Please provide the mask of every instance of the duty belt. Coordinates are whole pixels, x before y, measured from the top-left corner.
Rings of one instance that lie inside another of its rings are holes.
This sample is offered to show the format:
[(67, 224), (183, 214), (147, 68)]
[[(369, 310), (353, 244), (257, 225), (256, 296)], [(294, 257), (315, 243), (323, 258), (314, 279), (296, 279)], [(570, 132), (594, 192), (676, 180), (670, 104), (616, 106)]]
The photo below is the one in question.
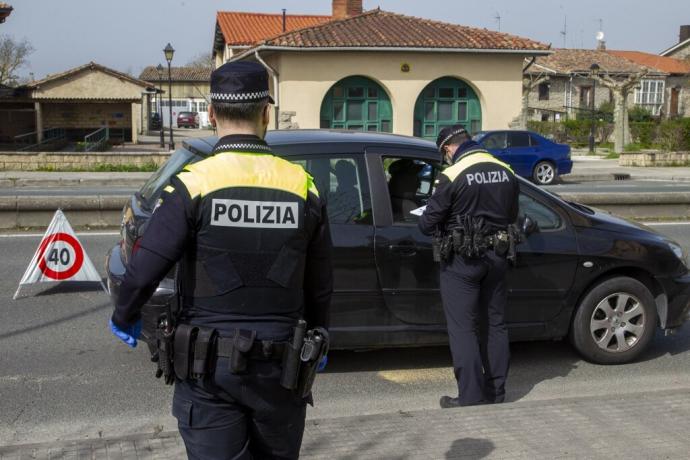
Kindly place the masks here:
[[(257, 360), (282, 360), (286, 347), (287, 343), (283, 342), (259, 341), (255, 341), (248, 352), (244, 353), (247, 358)], [(217, 357), (231, 358), (235, 349), (234, 338), (224, 338), (222, 337), (217, 339), (216, 352)]]

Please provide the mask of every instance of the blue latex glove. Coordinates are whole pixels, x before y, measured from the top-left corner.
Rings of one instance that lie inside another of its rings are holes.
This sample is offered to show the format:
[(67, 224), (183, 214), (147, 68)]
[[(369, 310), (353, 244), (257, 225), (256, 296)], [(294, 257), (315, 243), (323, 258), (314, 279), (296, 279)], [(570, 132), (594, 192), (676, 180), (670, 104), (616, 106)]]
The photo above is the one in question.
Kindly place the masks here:
[(325, 369), (327, 365), (328, 361), (327, 355), (325, 355), (320, 362), (317, 368), (317, 372), (323, 372)]
[(135, 348), (137, 345), (137, 340), (140, 335), (142, 327), (142, 321), (140, 320), (133, 325), (123, 330), (121, 329), (112, 322), (112, 320), (109, 320), (109, 325), (112, 333), (119, 339), (132, 348)]

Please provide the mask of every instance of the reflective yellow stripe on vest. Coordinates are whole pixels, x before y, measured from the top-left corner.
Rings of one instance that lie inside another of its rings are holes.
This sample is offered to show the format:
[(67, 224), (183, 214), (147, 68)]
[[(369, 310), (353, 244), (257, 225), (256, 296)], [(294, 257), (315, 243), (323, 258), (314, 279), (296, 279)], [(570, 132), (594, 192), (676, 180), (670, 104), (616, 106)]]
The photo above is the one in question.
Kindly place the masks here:
[(217, 154), (199, 162), (187, 166), (178, 176), (187, 189), (191, 197), (204, 196), (221, 189), (235, 187), (249, 187), (282, 190), (296, 195), (305, 200), (309, 191), (315, 192), (315, 187), (311, 178), (301, 166), (293, 164), (283, 159), (269, 155), (256, 155), (251, 153), (235, 152), (228, 152)]
[(512, 168), (507, 164), (499, 160), (488, 152), (480, 151), (480, 152), (469, 155), (463, 158), (453, 165), (444, 170), (442, 173), (448, 177), (451, 182), (455, 180), (462, 172), (471, 167), (481, 163), (493, 163), (504, 167), (511, 171), (514, 175)]

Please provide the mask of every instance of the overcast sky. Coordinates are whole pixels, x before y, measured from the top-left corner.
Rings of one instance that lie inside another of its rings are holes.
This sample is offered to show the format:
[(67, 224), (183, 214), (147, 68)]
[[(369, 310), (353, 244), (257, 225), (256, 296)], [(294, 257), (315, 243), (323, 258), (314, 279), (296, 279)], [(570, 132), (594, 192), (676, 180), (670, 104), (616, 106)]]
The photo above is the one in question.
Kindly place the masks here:
[[(147, 65), (156, 65), (164, 60), (162, 50), (169, 41), (176, 50), (173, 65), (182, 65), (198, 54), (211, 51), (216, 10), (280, 13), (283, 7), (290, 13), (331, 14), (331, 0), (7, 0), (15, 9), (4, 24), (0, 24), (0, 34), (8, 34), (18, 39), (28, 38), (36, 50), (30, 57), (30, 63), (20, 74), (28, 76), (31, 71), (38, 78), (92, 61), (136, 75)], [(601, 20), (609, 49), (637, 50), (657, 53), (677, 43), (680, 24), (690, 24), (690, 0), (484, 0), (480, 2), (455, 0), (364, 0), (365, 9), (380, 7), (384, 10), (471, 26), (499, 30), (498, 18), (500, 14), (500, 30), (563, 47), (564, 21), (567, 17), (566, 47), (591, 48), (596, 44), (595, 36)]]

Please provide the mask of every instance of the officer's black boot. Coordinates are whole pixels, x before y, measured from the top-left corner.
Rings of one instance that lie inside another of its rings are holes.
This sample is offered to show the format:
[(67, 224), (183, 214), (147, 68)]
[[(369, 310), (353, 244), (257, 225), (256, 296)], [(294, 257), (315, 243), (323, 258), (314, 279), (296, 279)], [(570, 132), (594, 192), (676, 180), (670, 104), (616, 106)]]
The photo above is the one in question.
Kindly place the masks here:
[(444, 409), (449, 408), (453, 408), (470, 406), (487, 404), (487, 401), (481, 400), (475, 403), (467, 404), (461, 404), (459, 398), (455, 398), (448, 396), (442, 396), (440, 399), (440, 407)]

